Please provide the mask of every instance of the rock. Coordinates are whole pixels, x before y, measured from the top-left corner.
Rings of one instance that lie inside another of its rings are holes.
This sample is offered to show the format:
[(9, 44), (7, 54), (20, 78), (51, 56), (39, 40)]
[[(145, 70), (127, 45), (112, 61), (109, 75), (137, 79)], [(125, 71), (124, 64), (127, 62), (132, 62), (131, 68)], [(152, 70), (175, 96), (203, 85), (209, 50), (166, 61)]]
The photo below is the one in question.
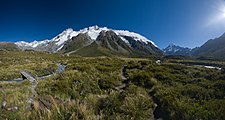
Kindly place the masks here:
[(2, 109), (5, 109), (6, 107), (7, 102), (5, 101), (3, 101), (2, 105)]
[(25, 58), (25, 62), (30, 63), (31, 61), (32, 60), (26, 59)]

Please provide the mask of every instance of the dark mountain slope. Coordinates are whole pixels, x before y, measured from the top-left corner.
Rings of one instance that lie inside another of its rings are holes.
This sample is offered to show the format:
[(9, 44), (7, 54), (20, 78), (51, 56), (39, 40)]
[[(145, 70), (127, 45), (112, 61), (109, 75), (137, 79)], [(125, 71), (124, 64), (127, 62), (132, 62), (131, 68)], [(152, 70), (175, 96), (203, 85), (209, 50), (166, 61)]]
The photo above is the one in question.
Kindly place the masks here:
[(224, 60), (225, 56), (225, 34), (224, 34), (218, 38), (212, 39), (208, 41), (204, 44), (197, 50), (193, 53), (194, 55), (208, 57), (217, 58), (221, 59), (222, 57)]
[(81, 34), (79, 34), (75, 37), (74, 37), (66, 42), (62, 49), (60, 51), (64, 52), (62, 53), (67, 53), (72, 51), (72, 52), (82, 48), (91, 44), (93, 41), (87, 34), (79, 33)]

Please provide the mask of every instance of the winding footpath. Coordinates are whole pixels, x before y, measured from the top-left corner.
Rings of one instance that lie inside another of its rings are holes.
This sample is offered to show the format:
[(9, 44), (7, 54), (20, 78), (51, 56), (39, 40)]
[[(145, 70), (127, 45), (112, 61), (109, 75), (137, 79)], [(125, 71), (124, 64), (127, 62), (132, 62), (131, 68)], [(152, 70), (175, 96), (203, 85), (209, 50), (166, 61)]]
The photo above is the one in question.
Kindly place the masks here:
[[(127, 66), (125, 65), (123, 65), (121, 71), (121, 75), (120, 75), (122, 80), (122, 84), (114, 88), (116, 89), (116, 90), (120, 92), (120, 93), (124, 91), (124, 90), (128, 85), (129, 81), (130, 82), (128, 78), (127, 72), (126, 68), (127, 70)], [(152, 112), (151, 115), (151, 116), (150, 120), (163, 120), (161, 119), (163, 118), (159, 117), (158, 112), (158, 110), (160, 106), (158, 106), (157, 102), (151, 94), (149, 94), (149, 98), (154, 102), (155, 107)], [(154, 89), (149, 90), (151, 91)]]
[(127, 72), (126, 74), (126, 65), (123, 65), (121, 71), (121, 76), (120, 74), (122, 81), (122, 82), (120, 86), (115, 87), (116, 90), (120, 92), (123, 92), (126, 87), (127, 87), (128, 83), (129, 82), (127, 77), (126, 76)]

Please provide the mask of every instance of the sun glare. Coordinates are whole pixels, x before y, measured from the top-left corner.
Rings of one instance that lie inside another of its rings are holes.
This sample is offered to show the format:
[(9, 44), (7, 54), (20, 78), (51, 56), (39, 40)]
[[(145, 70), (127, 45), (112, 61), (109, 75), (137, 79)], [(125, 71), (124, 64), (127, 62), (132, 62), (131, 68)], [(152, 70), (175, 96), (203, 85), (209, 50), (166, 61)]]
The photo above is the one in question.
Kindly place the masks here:
[(217, 24), (223, 25), (222, 24), (224, 25), (225, 23), (225, 1), (223, 0), (218, 0), (217, 4), (212, 5), (212, 6), (215, 10), (214, 14), (209, 18), (206, 25), (209, 26)]
[(225, 17), (225, 2), (223, 1), (221, 1), (219, 9), (220, 9), (221, 15), (224, 19)]
[(222, 11), (222, 15), (225, 19), (225, 8), (223, 8), (224, 10)]
[(225, 17), (225, 4), (224, 0), (220, 0), (218, 3), (217, 10), (218, 8), (218, 17), (223, 21)]

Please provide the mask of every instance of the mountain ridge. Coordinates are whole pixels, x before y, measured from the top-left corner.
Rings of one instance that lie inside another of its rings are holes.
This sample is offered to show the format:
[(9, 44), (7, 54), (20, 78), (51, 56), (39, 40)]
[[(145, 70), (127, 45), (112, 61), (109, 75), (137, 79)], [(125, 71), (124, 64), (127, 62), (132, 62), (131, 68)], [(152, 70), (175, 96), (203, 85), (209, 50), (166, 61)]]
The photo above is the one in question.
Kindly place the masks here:
[(176, 45), (172, 43), (172, 44), (169, 45), (165, 48), (161, 50), (167, 55), (179, 55), (186, 56), (190, 56), (191, 54), (192, 49), (187, 47), (183, 47)]
[(206, 42), (200, 47), (199, 48), (199, 49), (195, 51), (194, 55), (199, 56), (201, 56), (211, 58), (224, 59), (225, 57), (225, 33), (223, 34), (219, 37), (217, 38), (211, 39)]
[[(61, 33), (52, 39), (50, 40), (36, 41), (30, 42), (20, 41), (15, 43), (20, 49), (25, 50), (45, 51), (49, 52), (54, 53), (58, 52), (69, 53), (73, 52), (74, 53), (79, 49), (81, 49), (89, 45), (95, 41), (98, 46), (101, 47), (105, 48), (109, 50), (113, 53), (117, 53), (122, 54), (126, 53), (131, 55), (133, 51), (134, 52), (137, 51), (142, 54), (151, 55), (158, 54), (162, 54), (162, 52), (154, 43), (154, 42), (139, 34), (134, 32), (130, 32), (126, 30), (118, 30), (110, 29), (106, 27), (90, 26), (92, 27), (85, 28), (78, 31), (74, 31), (74, 30), (70, 28), (65, 30)], [(107, 34), (104, 40), (99, 40), (99, 38), (103, 33)], [(85, 37), (84, 35), (86, 35), (86, 39)], [(81, 37), (76, 37), (79, 36)]]

